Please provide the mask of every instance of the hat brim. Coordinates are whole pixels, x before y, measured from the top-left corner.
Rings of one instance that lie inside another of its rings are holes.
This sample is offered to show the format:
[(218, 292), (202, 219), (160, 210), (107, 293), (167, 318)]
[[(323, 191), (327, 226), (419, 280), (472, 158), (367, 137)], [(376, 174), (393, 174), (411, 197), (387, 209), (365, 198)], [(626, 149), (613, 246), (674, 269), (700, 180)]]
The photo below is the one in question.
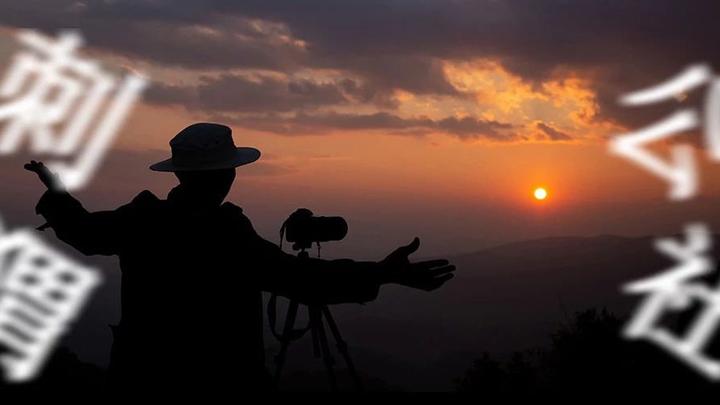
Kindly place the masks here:
[(261, 154), (259, 150), (251, 147), (236, 147), (235, 157), (219, 162), (215, 162), (193, 166), (178, 166), (173, 163), (172, 158), (154, 164), (150, 166), (150, 170), (162, 172), (195, 171), (215, 170), (233, 168), (248, 164), (257, 161)]

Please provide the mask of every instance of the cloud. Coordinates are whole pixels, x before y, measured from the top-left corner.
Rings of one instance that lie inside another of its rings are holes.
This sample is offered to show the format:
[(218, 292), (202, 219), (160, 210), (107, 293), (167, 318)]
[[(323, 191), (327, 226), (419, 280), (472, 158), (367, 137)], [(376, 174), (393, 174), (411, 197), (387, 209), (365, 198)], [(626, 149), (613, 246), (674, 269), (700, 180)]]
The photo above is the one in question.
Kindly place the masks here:
[(536, 122), (536, 128), (546, 135), (550, 140), (556, 141), (560, 141), (571, 140), (572, 138), (571, 136), (553, 127), (542, 122)]
[(397, 102), (392, 94), (386, 94), (378, 89), (348, 78), (325, 80), (317, 80), (301, 78), (289, 78), (283, 75), (259, 75), (223, 74), (217, 77), (201, 76), (197, 85), (187, 85), (156, 83), (150, 87), (145, 96), (146, 101), (156, 104), (172, 104), (181, 105), (189, 109), (242, 112), (285, 112), (295, 110), (310, 110), (323, 106), (334, 106), (352, 103), (368, 103), (385, 108), (397, 108)]
[(287, 71), (295, 69), (306, 64), (306, 43), (291, 36), (285, 24), (215, 13), (200, 5), (189, 1), (172, 3), (160, 2), (133, 1), (122, 2), (57, 0), (25, 2), (4, 5), (0, 18), (0, 23), (17, 28), (32, 27), (53, 34), (67, 27), (77, 28), (83, 33), (90, 46), (133, 58), (138, 58), (163, 65), (197, 69), (214, 68), (218, 69), (241, 68)]
[(435, 120), (425, 117), (404, 118), (397, 115), (384, 112), (368, 114), (331, 112), (312, 114), (300, 113), (286, 117), (274, 114), (257, 116), (240, 116), (218, 115), (213, 118), (218, 121), (229, 122), (241, 127), (279, 134), (294, 135), (323, 134), (338, 130), (349, 131), (373, 131), (377, 130), (396, 134), (413, 135), (421, 135), (431, 132), (440, 132), (455, 136), (461, 139), (485, 139), (501, 141), (509, 141), (517, 138), (508, 131), (514, 128), (512, 124), (489, 120), (485, 120), (468, 117), (461, 118), (451, 117)]
[[(617, 96), (632, 89), (649, 86), (700, 60), (720, 66), (720, 58), (711, 39), (720, 36), (720, 3), (691, 0), (680, 3), (669, 0), (610, 1), (522, 0), (442, 0), (418, 2), (403, 0), (310, 0), (299, 2), (292, 0), (249, 0), (173, 1), (38, 0), (3, 4), (0, 23), (16, 27), (38, 27), (50, 31), (69, 26), (81, 28), (92, 46), (162, 65), (202, 70), (256, 69), (291, 75), (304, 70), (334, 70), (353, 80), (373, 96), (355, 95), (351, 102), (369, 102), (382, 110), (398, 107), (392, 96), (397, 89), (418, 94), (464, 98), (448, 80), (442, 68), (444, 61), (495, 60), (508, 71), (535, 85), (570, 74), (587, 78), (599, 104), (595, 120), (610, 120), (633, 127), (653, 115), (649, 110), (629, 112), (616, 106)], [(347, 103), (347, 88), (338, 83), (305, 89), (312, 95), (303, 96), (268, 82), (254, 89), (249, 83), (229, 83), (234, 86), (246, 85), (249, 90), (267, 90), (272, 94), (253, 108), (227, 94), (232, 103), (218, 100), (216, 104), (237, 104), (241, 111), (265, 111), (275, 104), (279, 113), (305, 101), (309, 107)], [(155, 94), (157, 100), (201, 95), (202, 86), (191, 91), (168, 87)], [(208, 94), (223, 90), (204, 82)], [(203, 105), (213, 103), (211, 99), (199, 100)]]
[[(319, 55), (326, 56), (368, 75), (376, 74), (357, 62), (374, 56), (379, 59), (375, 65), (386, 85), (400, 85), (406, 78), (391, 69), (383, 70), (387, 62), (381, 58), (385, 55), (426, 60), (471, 60), (477, 58), (495, 59), (510, 71), (526, 80), (537, 83), (573, 72), (592, 80), (592, 89), (598, 96), (598, 120), (610, 119), (629, 126), (635, 126), (656, 112), (622, 111), (615, 103), (619, 95), (632, 89), (653, 84), (673, 75), (689, 64), (704, 60), (720, 67), (720, 57), (711, 38), (720, 37), (720, 3), (700, 0), (692, 0), (680, 3), (671, 0), (609, 1), (522, 0), (432, 1), (422, 3), (402, 1), (311, 1), (299, 3), (288, 0), (270, 3), (257, 0), (240, 2), (225, 1), (217, 3), (219, 7), (246, 15), (285, 23), (293, 33), (311, 43)], [(425, 79), (433, 77), (442, 83), (442, 76), (426, 69)], [(419, 77), (416, 71), (408, 71), (408, 77)], [(442, 87), (431, 86), (438, 94)]]
[(196, 108), (207, 110), (246, 112), (263, 112), (267, 111), (284, 112), (300, 108), (310, 108), (325, 105), (343, 104), (349, 101), (351, 96), (346, 83), (318, 82), (303, 79), (288, 81), (282, 78), (267, 76), (252, 77), (226, 74), (216, 78), (201, 76), (199, 84), (192, 86), (157, 84), (150, 88), (146, 96), (147, 101), (154, 103), (183, 105), (187, 108)]

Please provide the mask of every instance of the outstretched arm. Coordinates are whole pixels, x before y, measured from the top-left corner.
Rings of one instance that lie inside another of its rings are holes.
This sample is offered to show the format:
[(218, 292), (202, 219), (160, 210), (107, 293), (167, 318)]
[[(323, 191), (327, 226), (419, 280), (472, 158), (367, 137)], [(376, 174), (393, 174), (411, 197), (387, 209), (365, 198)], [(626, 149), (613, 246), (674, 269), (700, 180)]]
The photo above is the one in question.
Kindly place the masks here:
[(55, 174), (50, 171), (42, 162), (32, 161), (24, 166), (26, 170), (36, 173), (39, 179), (48, 189), (41, 198), (36, 207), (36, 212), (44, 217), (47, 223), (39, 228), (40, 230), (50, 227), (54, 229), (56, 234), (60, 239), (87, 255), (101, 254), (106, 255), (117, 254), (120, 244), (121, 232), (126, 223), (126, 215), (129, 210), (128, 206), (122, 207), (114, 211), (106, 211), (91, 213), (84, 208), (81, 203), (67, 192)]
[(318, 301), (328, 303), (353, 302), (366, 302), (376, 299), (380, 285), (393, 283), (427, 291), (435, 290), (453, 277), (454, 266), (450, 265), (447, 260), (436, 260), (413, 263), (407, 257), (419, 248), (419, 239), (415, 238), (410, 244), (397, 249), (380, 262), (363, 262), (346, 259), (332, 260), (324, 260), (312, 258), (301, 258), (285, 253), (276, 245), (256, 235), (253, 254), (258, 260), (258, 266), (261, 270), (260, 280), (261, 286), (264, 290), (306, 302)]
[(252, 246), (252, 255), (256, 260), (256, 267), (259, 273), (258, 281), (261, 289), (308, 304), (319, 303), (367, 302), (376, 299), (381, 283), (381, 271), (377, 263), (371, 262), (360, 262), (347, 259), (331, 260), (325, 260), (314, 258), (302, 258), (284, 252), (275, 244), (258, 236)]

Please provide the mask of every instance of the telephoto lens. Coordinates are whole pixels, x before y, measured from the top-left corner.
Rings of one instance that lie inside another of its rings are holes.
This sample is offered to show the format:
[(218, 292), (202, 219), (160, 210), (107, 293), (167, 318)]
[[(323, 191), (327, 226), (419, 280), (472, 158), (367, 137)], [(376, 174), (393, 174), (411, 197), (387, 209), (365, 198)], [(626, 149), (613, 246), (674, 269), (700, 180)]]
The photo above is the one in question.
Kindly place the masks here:
[(338, 241), (343, 239), (347, 235), (348, 229), (348, 225), (344, 218), (337, 216), (320, 216), (309, 219), (311, 223), (309, 231), (311, 233), (311, 237), (315, 242)]
[(344, 218), (337, 216), (315, 216), (309, 209), (301, 208), (292, 213), (283, 224), (281, 230), (281, 237), (301, 248), (309, 247), (314, 242), (318, 242), (337, 241), (341, 240), (347, 235), (348, 227), (347, 223)]

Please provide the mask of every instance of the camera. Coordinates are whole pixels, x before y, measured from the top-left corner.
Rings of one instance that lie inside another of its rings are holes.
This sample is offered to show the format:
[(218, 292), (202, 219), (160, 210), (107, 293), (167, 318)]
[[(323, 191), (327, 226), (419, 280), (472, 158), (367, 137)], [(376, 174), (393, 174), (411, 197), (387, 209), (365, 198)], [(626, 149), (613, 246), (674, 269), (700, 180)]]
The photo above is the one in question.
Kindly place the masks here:
[(303, 250), (311, 247), (313, 242), (317, 243), (331, 241), (338, 241), (343, 239), (347, 235), (348, 227), (347, 222), (342, 217), (336, 216), (316, 216), (308, 209), (304, 208), (300, 208), (290, 215), (284, 222), (280, 230), (281, 244), (283, 239), (293, 243), (293, 250)]

